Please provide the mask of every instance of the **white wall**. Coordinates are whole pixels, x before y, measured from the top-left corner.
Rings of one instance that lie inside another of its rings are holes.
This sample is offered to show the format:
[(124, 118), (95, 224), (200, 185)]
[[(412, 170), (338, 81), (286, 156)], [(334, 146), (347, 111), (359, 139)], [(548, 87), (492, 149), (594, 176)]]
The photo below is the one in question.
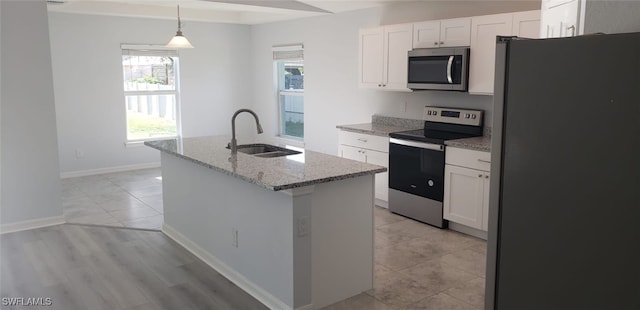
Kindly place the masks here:
[(0, 223), (5, 224), (62, 215), (56, 130), (56, 123), (47, 14), (45, 1), (0, 1), (1, 13), (1, 82), (1, 184), (1, 216)]
[(600, 32), (607, 33), (615, 33), (636, 32), (640, 31), (640, 1), (608, 0), (587, 0), (584, 17), (584, 29), (583, 33), (588, 34)]
[(318, 151), (333, 154), (337, 153), (337, 132), (335, 125), (368, 122), (374, 113), (407, 118), (421, 118), (424, 105), (431, 105), (487, 110), (485, 120), (491, 120), (492, 96), (474, 96), (463, 93), (431, 91), (406, 93), (359, 89), (357, 84), (358, 64), (358, 29), (388, 24), (447, 18), (539, 9), (540, 1), (445, 1), (429, 1), (422, 3), (400, 4), (378, 8), (292, 21), (252, 26), (252, 40), (254, 83), (254, 100), (253, 107), (261, 117), (266, 134), (275, 135), (278, 129), (277, 110), (273, 87), (273, 67), (271, 57), (271, 46), (292, 43), (303, 43), (305, 50), (305, 143), (307, 148)]
[[(49, 18), (59, 143), (60, 169), (63, 173), (158, 162), (160, 153), (147, 147), (125, 147), (126, 135), (126, 120), (122, 79), (121, 54), (120, 44), (165, 44), (176, 32), (176, 21), (134, 18), (56, 13), (51, 12)], [(250, 38), (249, 26), (193, 22), (184, 22), (183, 32), (196, 48), (180, 51), (182, 132), (184, 136), (193, 136), (230, 133), (230, 117), (236, 107), (249, 105), (250, 99), (250, 70), (248, 61)], [(76, 158), (76, 148), (84, 151), (84, 158)]]

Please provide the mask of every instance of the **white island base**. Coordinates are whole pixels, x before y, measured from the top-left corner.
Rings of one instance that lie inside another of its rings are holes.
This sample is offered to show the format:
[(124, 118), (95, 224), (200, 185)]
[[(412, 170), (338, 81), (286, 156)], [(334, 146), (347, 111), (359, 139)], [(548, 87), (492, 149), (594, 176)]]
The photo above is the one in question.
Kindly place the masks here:
[(369, 174), (351, 178), (280, 191), (269, 190), (246, 181), (163, 152), (161, 153), (164, 203), (164, 221), (163, 232), (271, 309), (317, 309), (371, 289), (373, 284), (373, 220), (374, 174)]

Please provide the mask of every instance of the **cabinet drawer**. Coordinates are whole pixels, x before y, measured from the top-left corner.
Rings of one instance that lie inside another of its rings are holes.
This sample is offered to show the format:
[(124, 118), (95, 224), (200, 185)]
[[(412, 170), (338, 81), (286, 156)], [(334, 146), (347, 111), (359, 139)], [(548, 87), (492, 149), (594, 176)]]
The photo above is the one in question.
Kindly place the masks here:
[(478, 151), (452, 147), (446, 147), (446, 158), (445, 160), (446, 164), (454, 165), (464, 167), (486, 171), (490, 171), (490, 163), (491, 157), (489, 152)]
[(387, 137), (377, 136), (344, 131), (339, 131), (339, 144), (369, 149), (381, 152), (388, 153), (389, 143), (389, 138)]

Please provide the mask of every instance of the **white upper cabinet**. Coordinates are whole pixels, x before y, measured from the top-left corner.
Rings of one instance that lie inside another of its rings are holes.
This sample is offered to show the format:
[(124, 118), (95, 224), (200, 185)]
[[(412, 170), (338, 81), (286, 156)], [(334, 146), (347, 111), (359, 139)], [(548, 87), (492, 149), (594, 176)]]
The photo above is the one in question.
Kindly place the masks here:
[(407, 87), (407, 54), (412, 46), (412, 24), (400, 24), (373, 28), (361, 29), (359, 33), (359, 54), (360, 58), (359, 69), (359, 86), (365, 88), (374, 88), (384, 90), (395, 90), (410, 91)]
[(470, 43), (470, 32), (471, 18), (455, 18), (457, 19), (440, 20), (417, 23), (413, 24), (413, 48), (433, 48), (440, 47), (463, 46), (468, 46)]
[(527, 11), (521, 12), (472, 17), (471, 32), (469, 80), (469, 94), (492, 95), (493, 93), (494, 81), (496, 36), (517, 36), (529, 38), (539, 38), (540, 11)]
[(474, 17), (472, 18), (471, 31), (469, 79), (469, 93), (474, 94), (484, 94), (489, 95), (493, 94), (495, 57), (496, 37), (502, 35), (507, 36), (512, 35), (513, 17), (511, 12), (506, 14), (500, 14)]
[(412, 24), (401, 24), (401, 25), (384, 26), (384, 47), (383, 58), (384, 56), (383, 84), (382, 88), (386, 90), (405, 90), (410, 91), (407, 87), (408, 65), (408, 53), (412, 48)]
[(541, 24), (540, 29), (541, 37), (545, 38), (568, 37), (575, 36), (581, 33), (579, 28), (580, 4), (580, 0), (548, 0), (546, 1), (542, 1)]
[(513, 13), (513, 29), (512, 34), (519, 37), (528, 38), (540, 38), (540, 32), (541, 10), (535, 10), (533, 11), (529, 11), (519, 12)]
[(439, 19), (434, 21), (429, 21), (417, 23), (413, 24), (413, 48), (436, 48), (439, 46), (440, 38), (440, 23)]
[[(417, 48), (430, 48), (464, 46), (470, 46), (469, 94), (493, 95), (496, 36), (516, 36), (528, 38), (538, 38), (546, 34), (539, 29), (547, 29), (540, 21), (541, 10), (520, 12), (421, 22), (412, 24), (400, 24), (361, 29), (359, 33), (359, 87), (364, 88), (373, 88), (382, 90), (411, 91), (407, 87), (408, 51)], [(556, 7), (578, 5), (579, 0), (542, 0), (552, 3)], [(568, 22), (561, 22), (562, 33), (577, 30), (568, 26)], [(553, 26), (550, 31), (555, 34)], [(578, 23), (576, 15), (574, 21)]]
[(378, 88), (383, 79), (383, 27), (361, 29), (359, 33), (359, 54), (360, 58), (359, 69), (359, 83), (360, 87), (369, 88)]

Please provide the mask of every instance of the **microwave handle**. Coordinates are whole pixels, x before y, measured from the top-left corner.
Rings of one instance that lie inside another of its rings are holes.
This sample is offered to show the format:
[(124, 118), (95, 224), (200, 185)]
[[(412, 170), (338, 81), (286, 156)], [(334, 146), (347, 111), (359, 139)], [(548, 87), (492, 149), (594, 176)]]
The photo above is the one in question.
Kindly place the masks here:
[(451, 84), (453, 83), (452, 78), (452, 68), (454, 57), (455, 56), (449, 56), (449, 58), (447, 66), (447, 79), (450, 85)]

